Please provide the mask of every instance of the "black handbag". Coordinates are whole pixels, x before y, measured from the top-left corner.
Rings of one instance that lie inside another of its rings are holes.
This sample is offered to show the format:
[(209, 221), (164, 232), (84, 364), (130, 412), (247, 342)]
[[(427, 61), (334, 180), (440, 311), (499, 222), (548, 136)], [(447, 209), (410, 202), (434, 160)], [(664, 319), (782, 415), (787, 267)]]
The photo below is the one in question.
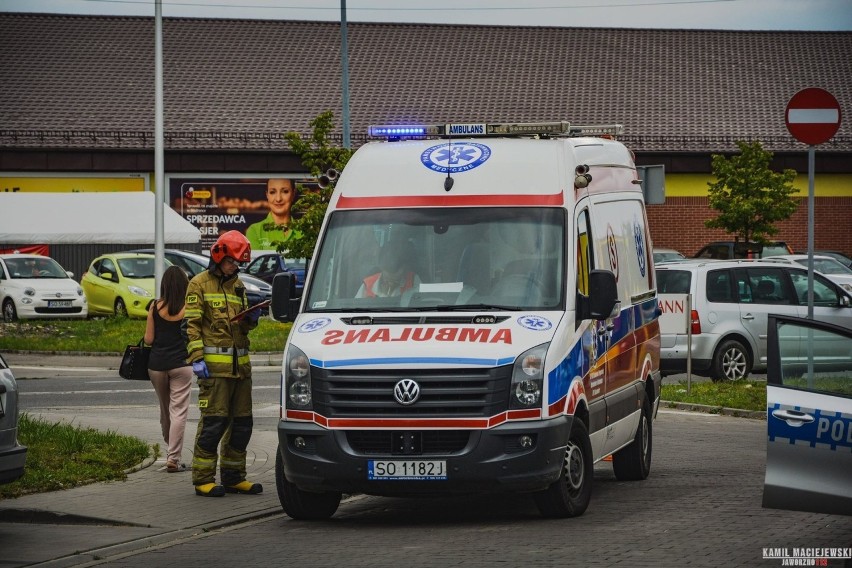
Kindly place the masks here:
[(135, 345), (128, 345), (125, 350), (119, 369), (119, 374), (122, 378), (130, 380), (150, 380), (148, 372), (148, 365), (151, 347), (144, 345), (144, 341), (140, 339), (139, 343)]

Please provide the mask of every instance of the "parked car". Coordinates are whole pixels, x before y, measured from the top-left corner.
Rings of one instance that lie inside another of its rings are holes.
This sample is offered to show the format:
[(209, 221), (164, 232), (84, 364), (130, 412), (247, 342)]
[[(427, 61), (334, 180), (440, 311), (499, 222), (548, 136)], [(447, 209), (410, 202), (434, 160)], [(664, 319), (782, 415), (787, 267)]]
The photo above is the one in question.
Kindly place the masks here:
[(687, 259), (685, 256), (677, 250), (665, 248), (653, 248), (653, 260), (655, 265), (664, 262), (679, 262)]
[(12, 322), (18, 319), (53, 318), (86, 318), (88, 314), (88, 304), (82, 288), (73, 278), (73, 274), (64, 270), (54, 259), (46, 256), (27, 254), (1, 254), (0, 259), (0, 300), (4, 322)]
[(810, 319), (770, 315), (768, 325), (767, 413), (767, 449), (763, 501), (763, 507), (831, 514), (852, 515), (852, 391), (852, 333), (849, 329)]
[(847, 267), (852, 268), (852, 257), (849, 256), (841, 252), (837, 251), (818, 250), (813, 252), (822, 256), (828, 256), (833, 258), (838, 261), (842, 264)]
[(255, 276), (271, 284), (276, 274), (283, 272), (290, 272), (296, 276), (296, 290), (297, 296), (301, 296), (304, 287), (306, 274), (306, 259), (288, 259), (277, 253), (266, 253), (259, 256), (251, 261), (245, 271), (250, 275)]
[[(848, 292), (852, 293), (852, 268), (847, 267), (832, 257), (814, 254), (814, 270), (822, 274), (843, 288)], [(808, 254), (798, 254), (796, 255), (782, 255), (766, 257), (766, 260), (779, 260), (785, 262), (799, 264), (807, 268), (808, 264)]]
[(695, 258), (725, 260), (747, 258), (761, 258), (774, 255), (792, 254), (795, 252), (784, 241), (773, 241), (763, 244), (754, 242), (736, 241), (717, 241), (709, 243), (701, 248), (694, 256)]
[[(211, 261), (210, 257), (202, 254), (176, 249), (164, 249), (164, 257), (173, 264), (184, 269), (190, 279), (208, 268)], [(271, 284), (254, 276), (245, 273), (245, 269), (241, 267), (239, 276), (246, 288), (246, 296), (249, 304), (253, 305), (271, 299), (272, 291)], [(130, 252), (154, 254), (154, 249), (138, 249)]]
[[(155, 260), (154, 255), (124, 252), (107, 254), (95, 258), (80, 281), (88, 301), (90, 314), (121, 315), (140, 318), (147, 317), (148, 306), (155, 296)], [(167, 266), (172, 264), (166, 259)]]
[(27, 447), (20, 445), (17, 438), (18, 418), (19, 412), (17, 384), (11, 370), (0, 354), (0, 483), (9, 483), (21, 477), (24, 473)]
[[(656, 268), (657, 286), (660, 293), (692, 294), (691, 329), (692, 372), (718, 380), (745, 378), (753, 370), (766, 369), (766, 338), (769, 313), (803, 317), (807, 315), (807, 270), (799, 265), (763, 260), (701, 261), (692, 260), (674, 264), (663, 264)], [(852, 329), (852, 295), (817, 272), (814, 276), (814, 319)], [(661, 335), (661, 371), (665, 374), (685, 372), (687, 359), (687, 336), (685, 332), (669, 333), (665, 329)]]

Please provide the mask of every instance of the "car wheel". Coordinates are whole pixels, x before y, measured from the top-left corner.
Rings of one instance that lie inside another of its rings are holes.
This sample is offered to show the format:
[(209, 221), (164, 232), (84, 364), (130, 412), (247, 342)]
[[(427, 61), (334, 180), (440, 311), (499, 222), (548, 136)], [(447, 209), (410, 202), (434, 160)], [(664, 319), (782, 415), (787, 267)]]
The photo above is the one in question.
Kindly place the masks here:
[(14, 303), (12, 299), (7, 298), (3, 303), (2, 311), (3, 313), (3, 320), (8, 323), (13, 322), (17, 320), (17, 316), (16, 309)]
[(644, 400), (639, 423), (633, 442), (629, 445), (613, 454), (613, 468), (616, 478), (620, 481), (636, 481), (646, 479), (650, 473), (652, 450), (652, 437), (651, 406), (647, 396), (643, 395)]
[(583, 514), (590, 501), (592, 490), (594, 468), (591, 445), (586, 425), (575, 416), (567, 445), (559, 478), (546, 489), (534, 494), (534, 500), (542, 516), (550, 518), (556, 518), (575, 517)]
[(717, 382), (728, 380), (740, 380), (746, 378), (751, 370), (751, 363), (749, 353), (742, 343), (736, 340), (730, 339), (722, 342), (717, 349), (713, 359), (712, 376), (712, 381)]
[(114, 306), (114, 312), (116, 316), (123, 317), (127, 317), (128, 315), (127, 309), (123, 299), (119, 297), (116, 300)]
[(277, 493), (282, 507), (285, 513), (292, 518), (298, 520), (324, 520), (333, 516), (339, 505), (342, 495), (338, 492), (309, 492), (301, 490), (294, 484), (288, 481), (284, 473), (282, 454), (279, 446), (276, 456), (275, 468)]

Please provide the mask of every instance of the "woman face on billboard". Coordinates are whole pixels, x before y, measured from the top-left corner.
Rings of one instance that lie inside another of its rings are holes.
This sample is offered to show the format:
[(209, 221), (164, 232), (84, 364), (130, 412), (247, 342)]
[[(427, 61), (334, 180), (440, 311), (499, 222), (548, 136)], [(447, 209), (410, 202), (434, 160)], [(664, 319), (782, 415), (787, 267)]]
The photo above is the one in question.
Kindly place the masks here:
[(291, 209), (295, 195), (293, 184), (291, 179), (269, 179), (267, 183), (266, 196), (270, 211), (277, 223), (282, 224), (290, 223)]

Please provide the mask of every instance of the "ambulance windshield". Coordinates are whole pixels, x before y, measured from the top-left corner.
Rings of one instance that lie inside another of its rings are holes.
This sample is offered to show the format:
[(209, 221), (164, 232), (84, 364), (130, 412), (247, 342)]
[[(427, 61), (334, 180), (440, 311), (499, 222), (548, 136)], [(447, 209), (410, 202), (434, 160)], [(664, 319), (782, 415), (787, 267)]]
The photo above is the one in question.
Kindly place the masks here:
[(332, 214), (316, 260), (312, 265), (313, 276), (305, 306), (306, 311), (400, 311), (564, 309), (565, 213), (557, 208), (442, 208), (438, 209), (403, 209), (339, 210)]

